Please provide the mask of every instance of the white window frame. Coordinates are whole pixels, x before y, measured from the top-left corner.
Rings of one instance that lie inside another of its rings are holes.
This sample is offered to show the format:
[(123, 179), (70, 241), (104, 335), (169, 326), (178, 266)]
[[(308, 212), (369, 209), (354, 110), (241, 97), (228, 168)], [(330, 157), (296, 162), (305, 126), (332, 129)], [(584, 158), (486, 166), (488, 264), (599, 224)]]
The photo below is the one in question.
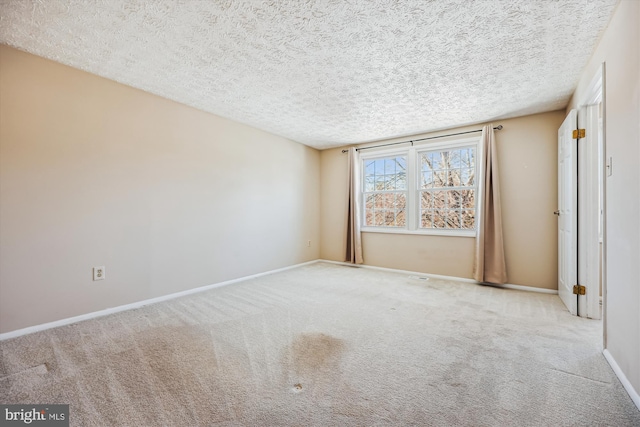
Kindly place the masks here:
[[(360, 172), (360, 199), (362, 232), (401, 234), (433, 235), (446, 236), (476, 237), (480, 220), (481, 204), (483, 189), (481, 185), (484, 181), (482, 167), (484, 155), (480, 141), (481, 137), (475, 137), (460, 138), (423, 144), (416, 144), (410, 147), (379, 149), (375, 149), (359, 152)], [(476, 192), (475, 215), (475, 229), (471, 230), (453, 229), (423, 229), (419, 227), (420, 215), (419, 197), (420, 193), (418, 174), (421, 168), (419, 153), (425, 152), (459, 148), (474, 147), (476, 151), (476, 176), (474, 188)], [(366, 226), (366, 202), (364, 189), (365, 185), (364, 179), (366, 171), (364, 164), (367, 160), (385, 158), (395, 156), (407, 156), (407, 188), (406, 227)]]
[[(390, 150), (376, 151), (369, 155), (361, 156), (359, 160), (360, 164), (360, 199), (362, 208), (361, 217), (361, 224), (366, 224), (366, 197), (368, 193), (365, 191), (366, 185), (365, 181), (366, 167), (364, 164), (366, 161), (384, 159), (392, 157), (401, 156), (406, 157), (407, 174), (405, 178), (407, 184), (405, 190), (395, 190), (375, 191), (372, 193), (395, 193), (402, 191), (405, 195), (406, 204), (405, 211), (405, 222), (406, 224), (410, 215), (409, 212), (410, 187), (409, 181), (410, 177), (408, 172), (410, 168), (411, 159), (408, 154), (406, 149), (398, 150)], [(407, 230), (406, 225), (405, 227), (389, 226), (365, 226), (361, 230), (375, 229), (377, 231), (383, 230), (387, 232), (395, 232)]]

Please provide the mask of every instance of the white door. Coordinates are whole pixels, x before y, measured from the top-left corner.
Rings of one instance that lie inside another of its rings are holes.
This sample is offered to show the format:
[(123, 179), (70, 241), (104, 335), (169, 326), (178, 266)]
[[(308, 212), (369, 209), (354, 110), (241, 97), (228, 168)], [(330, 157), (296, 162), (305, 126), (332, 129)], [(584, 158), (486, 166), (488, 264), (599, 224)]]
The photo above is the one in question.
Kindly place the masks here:
[(577, 144), (573, 137), (573, 132), (577, 127), (577, 111), (572, 109), (558, 131), (558, 209), (556, 213), (558, 217), (558, 294), (573, 316), (577, 314), (577, 297), (573, 293), (573, 286), (577, 284)]
[(578, 207), (579, 211), (579, 242), (578, 261), (579, 265), (578, 274), (579, 284), (586, 287), (586, 294), (578, 296), (578, 314), (582, 317), (600, 319), (600, 221), (601, 214), (600, 197), (600, 177), (599, 134), (599, 104), (581, 107), (578, 116), (578, 128), (585, 129), (585, 137), (580, 139), (578, 143), (579, 171)]

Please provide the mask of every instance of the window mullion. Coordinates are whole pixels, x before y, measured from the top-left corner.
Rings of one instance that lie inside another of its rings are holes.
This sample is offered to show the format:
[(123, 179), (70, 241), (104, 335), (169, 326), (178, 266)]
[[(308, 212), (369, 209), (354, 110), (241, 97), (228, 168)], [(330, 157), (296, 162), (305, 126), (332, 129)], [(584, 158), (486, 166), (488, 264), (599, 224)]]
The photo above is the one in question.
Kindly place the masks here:
[(408, 216), (407, 225), (408, 229), (412, 231), (417, 229), (418, 219), (418, 211), (419, 209), (417, 193), (417, 183), (418, 179), (417, 170), (418, 167), (417, 162), (416, 152), (415, 148), (410, 148), (408, 152), (407, 165), (407, 212)]

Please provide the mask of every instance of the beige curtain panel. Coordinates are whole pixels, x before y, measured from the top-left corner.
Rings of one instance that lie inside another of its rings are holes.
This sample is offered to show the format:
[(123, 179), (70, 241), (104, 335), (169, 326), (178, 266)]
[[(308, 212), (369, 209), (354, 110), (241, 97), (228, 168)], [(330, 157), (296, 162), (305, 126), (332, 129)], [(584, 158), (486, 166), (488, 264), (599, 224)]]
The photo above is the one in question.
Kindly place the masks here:
[(499, 187), (497, 155), (493, 125), (483, 126), (482, 137), (482, 145), (484, 154), (482, 168), (482, 176), (484, 180), (484, 186), (481, 193), (480, 207), (481, 211), (475, 250), (474, 279), (479, 282), (488, 283), (503, 284), (507, 282), (506, 266), (505, 262), (502, 225), (500, 192)]
[(361, 236), (359, 191), (359, 166), (358, 157), (356, 149), (352, 147), (348, 151), (348, 192), (347, 215), (347, 229), (346, 258), (344, 261), (362, 265), (363, 261)]

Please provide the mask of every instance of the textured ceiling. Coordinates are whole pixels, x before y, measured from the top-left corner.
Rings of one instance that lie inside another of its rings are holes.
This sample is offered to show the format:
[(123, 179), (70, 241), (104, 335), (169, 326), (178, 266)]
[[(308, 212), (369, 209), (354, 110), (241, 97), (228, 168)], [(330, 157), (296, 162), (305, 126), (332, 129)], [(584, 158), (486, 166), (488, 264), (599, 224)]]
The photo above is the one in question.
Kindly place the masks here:
[(0, 0), (0, 42), (131, 86), (319, 148), (358, 143), (564, 108), (618, 0), (417, 0), (413, 1), (317, 0), (210, 1), (180, 0)]

